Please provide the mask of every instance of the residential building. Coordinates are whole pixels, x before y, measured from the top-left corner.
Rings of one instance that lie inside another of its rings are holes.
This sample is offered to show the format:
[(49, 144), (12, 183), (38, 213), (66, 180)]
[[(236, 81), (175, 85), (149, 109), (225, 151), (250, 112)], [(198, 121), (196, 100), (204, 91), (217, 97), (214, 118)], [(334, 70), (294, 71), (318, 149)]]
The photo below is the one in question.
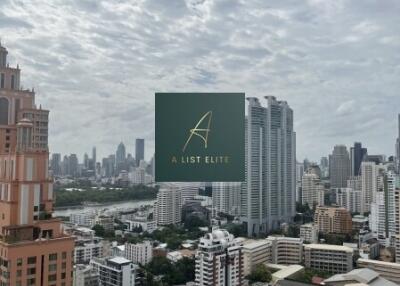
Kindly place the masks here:
[(301, 201), (303, 205), (307, 205), (311, 208), (315, 206), (323, 206), (324, 202), (325, 188), (318, 175), (314, 173), (308, 173), (308, 172), (303, 175), (302, 180), (301, 188), (302, 192), (302, 199)]
[(245, 242), (242, 248), (244, 267), (244, 276), (248, 275), (254, 270), (257, 265), (264, 263), (272, 263), (272, 243), (267, 240), (254, 240), (256, 241)]
[(271, 242), (271, 251), (272, 263), (285, 265), (300, 264), (302, 263), (303, 251), (303, 241), (299, 238), (295, 238), (280, 236), (268, 236), (267, 240)]
[(158, 225), (167, 225), (180, 223), (181, 221), (182, 203), (181, 190), (175, 187), (170, 187), (168, 188), (160, 188), (160, 189), (157, 195), (157, 200), (154, 206), (154, 211), (155, 219)]
[(61, 154), (59, 153), (53, 153), (52, 156), (50, 167), (51, 170), (53, 175), (56, 176), (62, 175), (61, 174)]
[(204, 237), (200, 238), (200, 242), (198, 248), (195, 258), (196, 263), (195, 270), (195, 286), (238, 286), (243, 285), (244, 274), (243, 269), (243, 256), (241, 247), (235, 240), (233, 235), (224, 230), (215, 230), (211, 233), (207, 233)]
[(114, 232), (114, 217), (110, 215), (108, 215), (100, 214), (95, 217), (94, 224), (102, 226), (104, 228), (105, 232)]
[(378, 185), (377, 178), (378, 180), (379, 169), (377, 165), (373, 162), (362, 162), (361, 165), (362, 192), (361, 215), (370, 211), (370, 206), (373, 200), (373, 196), (377, 190)]
[(359, 258), (357, 261), (357, 266), (360, 268), (368, 268), (380, 274), (380, 276), (395, 283), (399, 284), (400, 282), (400, 264), (376, 260)]
[(128, 220), (124, 220), (124, 224), (127, 225), (127, 230), (133, 232), (139, 230), (137, 229), (141, 229), (141, 231), (151, 233), (157, 229), (157, 224), (155, 220), (150, 220), (146, 217), (134, 217)]
[(145, 265), (151, 261), (153, 256), (152, 254), (153, 252), (153, 247), (151, 242), (149, 241), (145, 241), (141, 243), (132, 244), (134, 243), (125, 243), (125, 252), (124, 257), (130, 260), (134, 263), (138, 264)]
[(0, 252), (1, 270), (0, 285), (41, 285), (45, 286), (64, 283), (68, 285), (72, 285), (72, 256), (74, 245), (74, 238), (64, 233), (60, 219), (52, 217), (53, 209), (53, 179), (49, 173), (48, 129), (49, 111), (36, 107), (34, 90), (22, 90), (20, 83), (20, 68), (10, 67), (7, 63), (8, 50), (0, 44), (0, 73), (1, 77), (0, 94), (0, 208), (1, 212), (0, 229)]
[(104, 286), (135, 286), (135, 280), (136, 274), (138, 267), (129, 260), (123, 257), (115, 257), (111, 258), (96, 258), (91, 260), (90, 264), (95, 270), (99, 275), (99, 285)]
[(361, 190), (355, 190), (351, 188), (336, 188), (334, 190), (336, 197), (336, 204), (346, 209), (351, 213), (360, 213), (361, 211), (361, 200), (362, 194)]
[(304, 247), (304, 264), (306, 268), (310, 268), (314, 270), (331, 273), (334, 274), (350, 272), (353, 268), (353, 249), (349, 247), (345, 246), (322, 244), (305, 244)]
[(76, 264), (74, 267), (73, 286), (98, 286), (99, 284), (99, 275), (95, 269), (90, 265), (80, 264)]
[(96, 214), (93, 212), (85, 212), (81, 213), (71, 213), (69, 218), (70, 222), (79, 226), (82, 226), (91, 227), (94, 225)]
[(398, 116), (398, 136), (396, 142), (396, 166), (397, 174), (400, 174), (400, 113)]
[(352, 219), (351, 215), (349, 211), (342, 207), (324, 207), (317, 207), (314, 217), (314, 221), (318, 227), (319, 232), (327, 233), (346, 234), (351, 233), (352, 229)]
[(98, 257), (102, 257), (103, 255), (103, 246), (102, 239), (98, 237), (86, 238), (81, 237), (77, 237), (75, 241), (74, 256), (74, 263), (77, 264), (88, 264), (92, 258)]
[(293, 111), (285, 101), (280, 101), (272, 96), (266, 96), (267, 107), (262, 106), (257, 98), (248, 98), (248, 112), (245, 127), (245, 145), (246, 149), (245, 156), (245, 180), (241, 192), (241, 220), (245, 225), (248, 235), (255, 235), (259, 233), (265, 233), (271, 230), (279, 228), (281, 223), (290, 222), (295, 215), (296, 189), (296, 142), (293, 124)]
[(228, 214), (231, 215), (236, 216), (240, 214), (240, 200), (241, 182), (214, 182), (212, 185), (212, 189), (213, 211), (216, 216), (220, 213)]
[(307, 223), (309, 224), (304, 224), (300, 226), (300, 237), (304, 242), (313, 243), (317, 243), (318, 241), (318, 226), (313, 223)]
[(346, 187), (347, 181), (351, 174), (350, 167), (350, 161), (349, 154), (345, 145), (335, 145), (332, 154), (330, 155), (329, 162), (329, 172), (330, 176), (331, 188), (339, 188)]

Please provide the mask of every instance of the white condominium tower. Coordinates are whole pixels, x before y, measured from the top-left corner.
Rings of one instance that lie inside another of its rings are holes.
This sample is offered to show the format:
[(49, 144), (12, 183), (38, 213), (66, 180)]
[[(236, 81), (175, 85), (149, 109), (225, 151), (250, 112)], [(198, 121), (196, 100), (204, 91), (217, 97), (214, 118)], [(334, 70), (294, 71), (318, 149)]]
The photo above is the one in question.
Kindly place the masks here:
[(274, 96), (266, 96), (267, 107), (263, 107), (257, 98), (248, 98), (248, 112), (246, 120), (246, 155), (246, 165), (245, 172), (246, 180), (242, 187), (241, 196), (241, 220), (245, 223), (248, 235), (255, 235), (259, 233), (265, 233), (271, 230), (278, 228), (281, 223), (291, 221), (295, 213), (296, 163), (296, 141), (293, 129), (293, 111), (285, 101), (278, 101)]
[(195, 263), (195, 286), (239, 286), (243, 285), (244, 274), (243, 273), (243, 262), (242, 247), (235, 241), (234, 236), (225, 230), (215, 230), (211, 233), (207, 233), (203, 238), (200, 238), (200, 243), (196, 254)]

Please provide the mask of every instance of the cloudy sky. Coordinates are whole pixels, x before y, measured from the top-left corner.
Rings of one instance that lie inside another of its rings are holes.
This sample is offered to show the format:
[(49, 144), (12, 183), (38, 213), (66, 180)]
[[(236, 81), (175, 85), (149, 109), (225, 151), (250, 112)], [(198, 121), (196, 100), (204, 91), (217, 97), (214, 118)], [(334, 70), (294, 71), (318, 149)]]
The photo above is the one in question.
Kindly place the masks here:
[(362, 141), (369, 149), (369, 153), (393, 154), (396, 135), (396, 115), (400, 110), (400, 2), (395, 0), (357, 1), (331, 0), (288, 1), (246, 0), (106, 0), (0, 0), (0, 34), (2, 42), (9, 50), (9, 60), (12, 65), (19, 63), (23, 73), (22, 80), (24, 87), (35, 87), (37, 103), (51, 110), (50, 147), (53, 152), (82, 154), (96, 144), (99, 157), (114, 152), (118, 143), (123, 140), (129, 152), (133, 152), (135, 137), (146, 138), (146, 158), (152, 156), (154, 141), (154, 91), (243, 91), (249, 96), (273, 95), (288, 102), (294, 110), (298, 159), (307, 158), (317, 160), (330, 152), (334, 144), (351, 144), (355, 141)]

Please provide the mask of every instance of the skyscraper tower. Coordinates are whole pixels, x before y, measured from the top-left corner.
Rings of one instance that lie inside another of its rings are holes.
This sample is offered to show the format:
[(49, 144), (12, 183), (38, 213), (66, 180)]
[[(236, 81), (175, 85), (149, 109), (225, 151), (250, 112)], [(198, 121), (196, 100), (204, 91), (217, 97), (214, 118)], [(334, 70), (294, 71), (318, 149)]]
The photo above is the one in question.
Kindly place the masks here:
[(351, 175), (354, 176), (359, 176), (361, 171), (360, 166), (361, 168), (361, 163), (367, 156), (367, 148), (363, 148), (361, 143), (359, 142), (355, 142), (353, 147), (350, 148), (350, 157), (351, 171)]
[(34, 91), (20, 89), (20, 68), (12, 68), (7, 65), (7, 50), (0, 45), (0, 188), (0, 257), (2, 274), (0, 278), (0, 285), (72, 285), (72, 254), (74, 247), (74, 239), (63, 232), (60, 219), (52, 218), (53, 206), (53, 182), (48, 171), (49, 163), (48, 138), (48, 117), (49, 111), (36, 107)]
[(95, 145), (92, 149), (92, 155), (93, 165), (96, 165), (97, 159), (96, 148)]
[(245, 182), (242, 187), (241, 196), (241, 219), (245, 224), (249, 236), (267, 232), (278, 228), (281, 223), (291, 221), (295, 213), (296, 164), (296, 146), (295, 133), (293, 129), (293, 111), (285, 101), (278, 101), (274, 96), (267, 96), (267, 107), (262, 106), (257, 98), (248, 98), (248, 114), (246, 120), (246, 136), (245, 140), (246, 152)]
[(342, 145), (335, 145), (332, 154), (330, 155), (329, 162), (329, 171), (331, 184), (331, 188), (341, 188), (347, 186), (347, 180), (350, 176), (351, 172), (350, 171), (350, 158), (346, 146)]
[(398, 114), (398, 135), (396, 143), (396, 159), (397, 165), (396, 163), (397, 173), (400, 174), (400, 114)]
[(144, 160), (144, 139), (141, 139), (137, 138), (135, 144), (135, 154), (136, 166), (139, 166), (140, 161), (143, 160)]

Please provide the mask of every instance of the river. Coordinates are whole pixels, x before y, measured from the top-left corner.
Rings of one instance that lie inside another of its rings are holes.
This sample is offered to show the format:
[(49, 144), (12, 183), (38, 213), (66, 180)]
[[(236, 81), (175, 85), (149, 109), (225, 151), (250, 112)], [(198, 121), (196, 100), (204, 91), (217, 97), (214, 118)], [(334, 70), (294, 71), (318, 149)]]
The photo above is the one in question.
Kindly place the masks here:
[(70, 214), (87, 212), (106, 209), (109, 210), (125, 209), (134, 208), (146, 205), (153, 205), (155, 201), (156, 200), (137, 200), (133, 201), (126, 201), (118, 202), (107, 204), (84, 206), (65, 208), (58, 209), (56, 208), (53, 214), (54, 217), (61, 216), (69, 216)]

